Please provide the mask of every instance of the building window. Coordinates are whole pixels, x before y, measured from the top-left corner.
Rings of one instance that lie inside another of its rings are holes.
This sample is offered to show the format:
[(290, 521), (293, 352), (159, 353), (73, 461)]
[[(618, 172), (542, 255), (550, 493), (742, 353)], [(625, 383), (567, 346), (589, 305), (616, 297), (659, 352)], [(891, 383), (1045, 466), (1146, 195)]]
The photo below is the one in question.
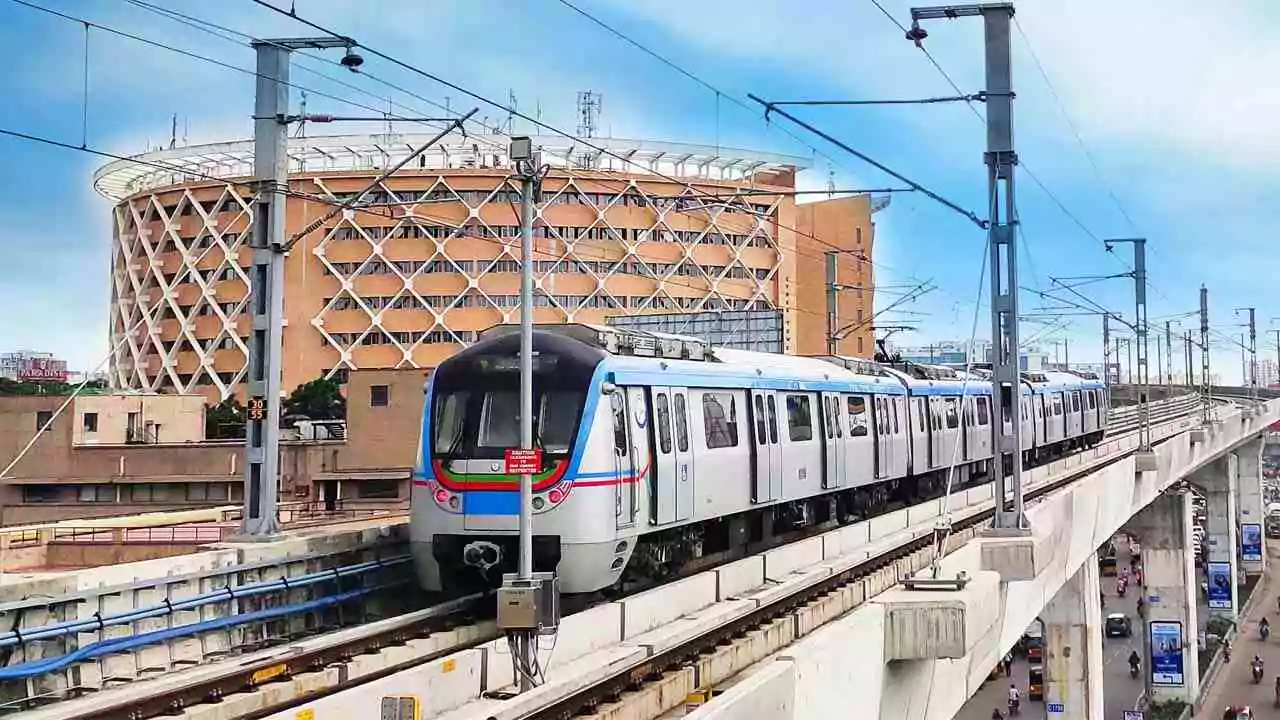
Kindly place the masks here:
[(355, 483), (358, 499), (398, 499), (400, 494), (400, 482), (396, 480), (366, 480)]
[(60, 497), (60, 486), (54, 485), (27, 485), (22, 487), (22, 497), (24, 503), (50, 503), (59, 501)]
[(186, 491), (186, 500), (193, 502), (224, 501), (228, 499), (228, 487), (226, 483), (190, 483), (185, 485)]
[(385, 407), (389, 405), (389, 386), (385, 385), (372, 385), (370, 388), (370, 407)]
[(112, 503), (116, 502), (116, 487), (112, 485), (80, 485), (78, 488), (78, 501), (89, 503)]
[(83, 424), (84, 432), (89, 433), (96, 433), (98, 430), (98, 413), (85, 412), (83, 416)]
[(36, 418), (35, 429), (38, 433), (45, 428), (45, 426), (51, 423), (53, 416), (52, 411), (37, 411)]

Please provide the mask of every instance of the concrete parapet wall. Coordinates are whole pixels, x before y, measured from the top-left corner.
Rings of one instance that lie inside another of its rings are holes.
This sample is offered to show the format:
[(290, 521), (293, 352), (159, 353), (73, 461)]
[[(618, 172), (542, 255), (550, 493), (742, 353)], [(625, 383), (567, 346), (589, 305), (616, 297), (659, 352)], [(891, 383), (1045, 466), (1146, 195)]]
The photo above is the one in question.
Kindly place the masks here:
[[(7, 668), (90, 648), (98, 643), (313, 600), (341, 591), (378, 586), (403, 578), (409, 564), (375, 567), (368, 573), (250, 596), (234, 597), (235, 588), (301, 576), (407, 553), (407, 526), (400, 522), (392, 527), (287, 537), (262, 543), (228, 543), (185, 555), (39, 575), (6, 575), (0, 585), (0, 628), (30, 631), (56, 623), (119, 615), (213, 593), (227, 592), (227, 597), (193, 608), (112, 625), (88, 627), (82, 631), (42, 641), (23, 641), (8, 655)], [(30, 683), (16, 681), (0, 685), (0, 698), (5, 700), (60, 692), (68, 688), (99, 689), (115, 683), (127, 683), (215, 660), (227, 655), (260, 648), (265, 644), (340, 625), (336, 606), (283, 618), (216, 629), (72, 663), (55, 671), (33, 677)], [(369, 619), (400, 610), (400, 601), (373, 594), (347, 606), (345, 622)], [(394, 594), (403, 600), (413, 595), (402, 590)]]

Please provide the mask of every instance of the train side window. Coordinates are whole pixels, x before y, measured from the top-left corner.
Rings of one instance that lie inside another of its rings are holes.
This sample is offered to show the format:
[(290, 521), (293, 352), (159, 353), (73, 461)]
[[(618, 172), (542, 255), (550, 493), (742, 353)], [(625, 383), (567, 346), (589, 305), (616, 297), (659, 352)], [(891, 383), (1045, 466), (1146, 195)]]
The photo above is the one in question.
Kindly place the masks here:
[(1080, 392), (1072, 392), (1072, 412), (1079, 412), (1081, 409), (1080, 396)]
[(627, 417), (624, 400), (620, 394), (614, 394), (610, 396), (613, 419), (613, 427), (615, 450), (622, 454), (626, 454), (629, 450), (627, 430)]
[(687, 452), (689, 448), (689, 443), (687, 413), (686, 403), (684, 395), (675, 394), (673, 397), (674, 401), (675, 417), (676, 439), (677, 449), (681, 452)]
[(1093, 410), (1097, 408), (1097, 404), (1096, 390), (1091, 390), (1086, 392), (1086, 397), (1088, 409)]
[(762, 445), (766, 444), (767, 440), (765, 425), (765, 420), (764, 401), (762, 396), (757, 395), (754, 400), (755, 410), (755, 418), (756, 440), (757, 444)]
[(915, 403), (917, 421), (918, 431), (922, 434), (926, 432), (925, 421), (925, 406), (926, 400), (922, 399), (918, 399)]
[(787, 408), (787, 419), (789, 439), (794, 442), (807, 441), (813, 439), (811, 406), (809, 397), (805, 395), (788, 394), (786, 398)]
[(867, 421), (867, 416), (866, 398), (859, 396), (848, 397), (846, 402), (849, 418), (851, 430), (850, 431), (851, 437), (863, 437), (868, 434)]
[(777, 414), (775, 396), (771, 395), (767, 397), (768, 415), (769, 442), (775, 445), (778, 441), (777, 426)]
[(1053, 414), (1060, 417), (1063, 413), (1063, 408), (1064, 402), (1063, 393), (1055, 393), (1053, 400)]
[(958, 401), (954, 398), (945, 398), (946, 424), (947, 429), (956, 429), (959, 425), (959, 415), (957, 409)]
[(895, 397), (887, 400), (891, 408), (891, 416), (893, 429), (892, 431), (894, 435), (900, 434), (899, 416), (898, 409), (898, 403)]
[(832, 424), (834, 428), (836, 438), (843, 438), (843, 428), (844, 424), (839, 405), (839, 397), (830, 397), (830, 411)]
[(656, 401), (656, 417), (659, 440), (660, 451), (664, 454), (669, 454), (672, 450), (671, 434), (670, 425), (670, 409), (668, 399), (666, 393), (658, 393)]
[(824, 396), (820, 396), (822, 406), (823, 418), (823, 422), (826, 439), (834, 439), (832, 404), (831, 398)]
[(979, 425), (988, 425), (990, 421), (989, 399), (984, 396), (977, 397), (977, 416)]
[(736, 397), (727, 393), (703, 393), (702, 400), (705, 438), (708, 449), (731, 447), (738, 445), (738, 432), (736, 416)]

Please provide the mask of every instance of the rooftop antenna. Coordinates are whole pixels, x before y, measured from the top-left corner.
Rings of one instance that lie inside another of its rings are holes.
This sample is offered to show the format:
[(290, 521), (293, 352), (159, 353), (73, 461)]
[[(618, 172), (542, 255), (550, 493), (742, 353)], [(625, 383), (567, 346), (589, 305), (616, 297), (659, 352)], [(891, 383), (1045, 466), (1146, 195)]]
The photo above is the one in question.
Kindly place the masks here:
[(189, 116), (184, 116), (183, 143), (186, 147), (189, 143)]
[(579, 91), (577, 100), (579, 120), (577, 128), (577, 136), (581, 138), (590, 138), (596, 136), (603, 98), (598, 93), (589, 90)]
[(830, 199), (834, 198), (836, 186), (834, 175), (834, 171), (829, 164), (828, 171), (828, 183), (827, 181), (828, 198)]
[(535, 117), (539, 122), (542, 120), (543, 112), (541, 103), (540, 99), (536, 101), (535, 112)]
[(177, 145), (177, 123), (178, 117), (175, 112), (171, 117), (171, 134), (168, 149), (174, 149)]
[(505, 131), (509, 134), (514, 133), (514, 123), (518, 105), (518, 101), (513, 89), (509, 89), (508, 94), (508, 113)]

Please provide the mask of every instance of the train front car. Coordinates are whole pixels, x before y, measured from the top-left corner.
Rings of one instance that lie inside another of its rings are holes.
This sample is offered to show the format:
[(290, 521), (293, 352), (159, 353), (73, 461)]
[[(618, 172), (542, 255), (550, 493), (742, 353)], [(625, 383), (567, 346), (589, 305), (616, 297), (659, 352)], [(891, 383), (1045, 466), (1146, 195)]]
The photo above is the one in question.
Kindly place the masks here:
[[(518, 565), (519, 476), (505, 473), (505, 450), (520, 447), (520, 339), (517, 327), (499, 326), (483, 333), (479, 342), (442, 363), (434, 373), (427, 390), (418, 467), (415, 473), (411, 537), (420, 579), (426, 590), (462, 593), (500, 586), (503, 573), (515, 573)], [(615, 547), (614, 495), (576, 490), (574, 481), (586, 456), (597, 454), (591, 445), (604, 443), (602, 460), (612, 468), (611, 439), (593, 431), (596, 412), (608, 413), (608, 403), (601, 405), (596, 370), (605, 356), (604, 350), (563, 334), (536, 330), (533, 335), (534, 446), (542, 449), (541, 468), (533, 477), (534, 571), (559, 571), (564, 592), (595, 590), (589, 586), (610, 580), (579, 576), (576, 567), (609, 567)]]

